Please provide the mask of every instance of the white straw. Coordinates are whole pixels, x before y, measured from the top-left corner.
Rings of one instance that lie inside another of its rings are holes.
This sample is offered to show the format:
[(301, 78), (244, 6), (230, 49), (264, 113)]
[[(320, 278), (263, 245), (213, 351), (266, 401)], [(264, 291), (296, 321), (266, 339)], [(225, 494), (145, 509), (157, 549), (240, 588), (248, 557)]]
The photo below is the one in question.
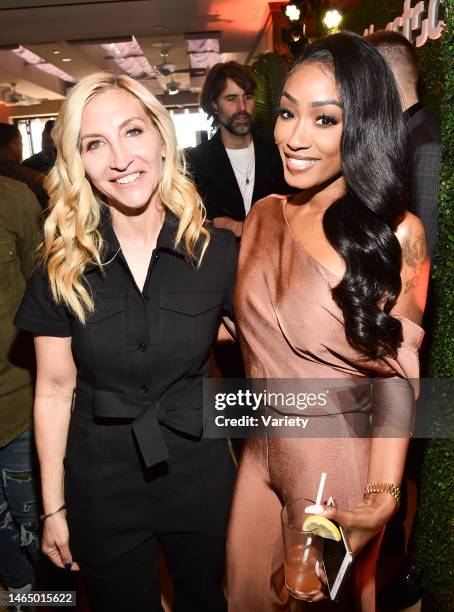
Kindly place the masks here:
[(320, 505), (321, 503), (323, 492), (327, 474), (323, 472), (321, 475), (318, 491), (316, 499), (316, 505)]
[[(323, 491), (326, 479), (326, 473), (322, 472), (316, 499), (316, 504), (320, 506), (322, 498)], [(306, 545), (303, 556), (303, 563), (306, 563), (309, 555), (309, 550), (312, 543), (312, 536), (308, 536), (306, 541)]]

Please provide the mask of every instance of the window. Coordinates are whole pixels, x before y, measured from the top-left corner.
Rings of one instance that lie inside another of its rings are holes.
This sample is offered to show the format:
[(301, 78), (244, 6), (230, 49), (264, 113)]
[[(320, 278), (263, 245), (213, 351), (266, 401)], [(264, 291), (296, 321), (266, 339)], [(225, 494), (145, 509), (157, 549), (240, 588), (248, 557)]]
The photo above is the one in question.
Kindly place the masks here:
[(15, 120), (15, 123), (22, 135), (23, 147), (23, 159), (27, 159), (32, 155), (41, 151), (41, 138), (45, 123), (50, 119), (56, 119), (56, 116), (46, 116), (44, 117), (22, 118)]
[(171, 117), (175, 126), (178, 148), (183, 149), (189, 147), (194, 147), (204, 140), (208, 138), (211, 130), (211, 120), (208, 119), (206, 114), (200, 109), (187, 108), (185, 109), (178, 109), (170, 110)]

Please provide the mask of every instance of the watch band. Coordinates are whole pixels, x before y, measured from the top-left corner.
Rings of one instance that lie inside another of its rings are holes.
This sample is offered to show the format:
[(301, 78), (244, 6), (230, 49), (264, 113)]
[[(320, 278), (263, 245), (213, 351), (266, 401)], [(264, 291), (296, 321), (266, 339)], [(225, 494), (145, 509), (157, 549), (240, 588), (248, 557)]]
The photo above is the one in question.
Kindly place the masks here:
[(392, 483), (370, 481), (366, 485), (364, 494), (365, 496), (372, 493), (387, 493), (391, 495), (394, 499), (398, 509), (400, 502), (401, 492), (400, 488), (396, 485)]

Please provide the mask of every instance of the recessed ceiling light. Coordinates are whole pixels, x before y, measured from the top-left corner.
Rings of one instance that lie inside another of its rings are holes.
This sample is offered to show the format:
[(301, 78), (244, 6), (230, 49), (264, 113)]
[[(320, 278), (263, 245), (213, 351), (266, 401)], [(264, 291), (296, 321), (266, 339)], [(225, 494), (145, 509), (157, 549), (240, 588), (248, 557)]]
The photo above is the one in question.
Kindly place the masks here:
[(72, 59), (68, 57), (65, 57), (61, 58), (61, 61), (64, 62), (71, 62), (72, 60)]
[(162, 25), (156, 25), (155, 27), (154, 25), (152, 29), (158, 31), (162, 31), (164, 28), (164, 26)]
[(57, 49), (55, 49), (54, 51), (53, 49), (53, 54), (58, 55), (62, 52), (61, 51)]

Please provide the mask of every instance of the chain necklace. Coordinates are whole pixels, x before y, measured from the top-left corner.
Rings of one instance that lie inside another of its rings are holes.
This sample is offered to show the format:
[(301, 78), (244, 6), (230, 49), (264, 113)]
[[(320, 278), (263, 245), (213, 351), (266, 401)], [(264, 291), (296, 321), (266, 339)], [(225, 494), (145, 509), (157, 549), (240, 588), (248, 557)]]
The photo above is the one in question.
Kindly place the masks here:
[(251, 155), (248, 161), (246, 173), (241, 169), (237, 167), (237, 165), (233, 163), (230, 158), (230, 162), (235, 172), (239, 174), (243, 178), (246, 185), (249, 185), (251, 181), (250, 180), (255, 159), (255, 154), (253, 146), (251, 148)]

